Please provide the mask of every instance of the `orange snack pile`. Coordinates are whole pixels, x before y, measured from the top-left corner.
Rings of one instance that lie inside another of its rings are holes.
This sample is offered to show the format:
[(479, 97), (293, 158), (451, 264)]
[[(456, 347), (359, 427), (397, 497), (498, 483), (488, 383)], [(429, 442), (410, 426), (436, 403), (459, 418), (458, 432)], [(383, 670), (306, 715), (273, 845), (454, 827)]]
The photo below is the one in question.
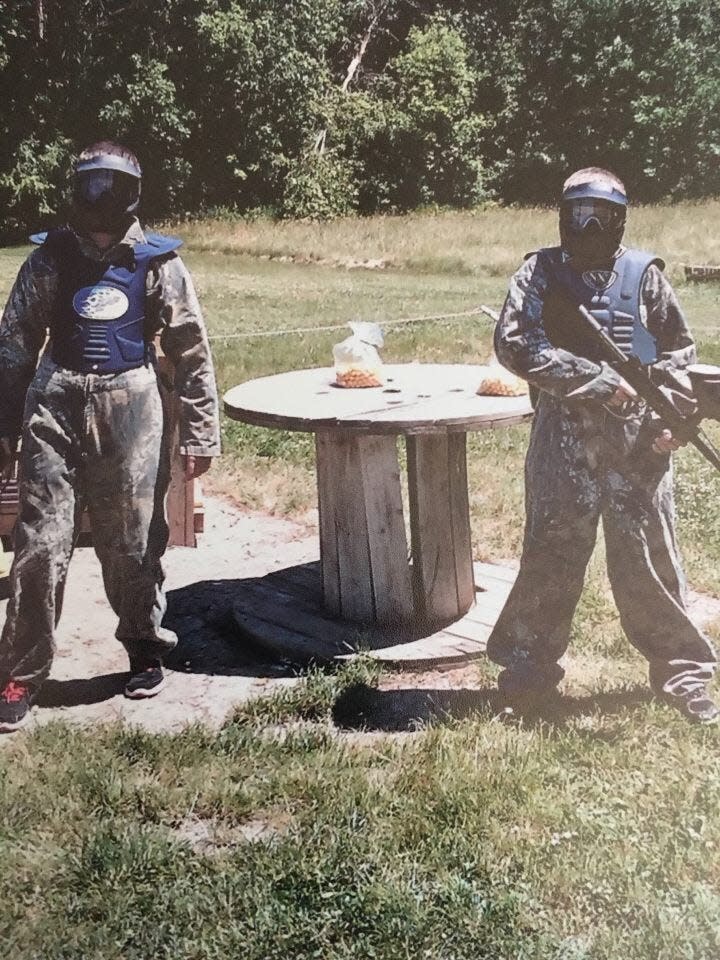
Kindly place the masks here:
[(348, 388), (356, 388), (375, 387), (382, 386), (382, 381), (375, 372), (359, 368), (350, 368), (344, 371), (336, 370), (336, 383), (340, 386)]
[(528, 386), (526, 382), (501, 365), (493, 351), (490, 355), (485, 370), (485, 374), (476, 391), (476, 395), (514, 397), (528, 395)]
[(528, 388), (526, 383), (521, 379), (509, 373), (503, 372), (496, 374), (493, 370), (493, 374), (484, 378), (477, 390), (477, 394), (489, 396), (522, 396), (528, 393)]

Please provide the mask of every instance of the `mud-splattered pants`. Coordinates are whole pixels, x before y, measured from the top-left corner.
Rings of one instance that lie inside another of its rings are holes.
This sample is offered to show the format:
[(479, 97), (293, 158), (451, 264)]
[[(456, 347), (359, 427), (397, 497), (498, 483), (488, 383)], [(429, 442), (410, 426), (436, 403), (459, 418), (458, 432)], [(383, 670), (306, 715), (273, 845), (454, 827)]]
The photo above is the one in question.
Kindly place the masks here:
[(685, 581), (675, 539), (672, 474), (668, 459), (646, 448), (643, 457), (617, 455), (622, 438), (601, 432), (589, 437), (557, 400), (544, 396), (537, 410), (526, 461), (526, 527), (519, 575), (488, 643), (488, 657), (506, 668), (506, 677), (515, 688), (525, 686), (532, 692), (554, 687), (564, 674), (557, 662), (567, 649), (572, 618), (583, 587), (586, 568), (594, 547), (598, 522), (602, 517), (609, 577), (624, 633), (648, 661), (651, 687), (659, 694), (684, 696), (709, 682), (717, 659), (710, 643), (688, 617), (685, 602)]
[(54, 631), (60, 616), (67, 573), (82, 509), (88, 508), (95, 552), (100, 560), (107, 597), (119, 620), (116, 635), (132, 657), (145, 660), (160, 657), (176, 644), (176, 635), (160, 626), (165, 609), (161, 558), (169, 540), (163, 505), (169, 477), (167, 444), (163, 442), (164, 414), (155, 369), (144, 367), (119, 374), (87, 375), (65, 370), (46, 357), (42, 360), (26, 398), (20, 466), (20, 506), (15, 532), (15, 556), (10, 576), (11, 596), (0, 646), (0, 679), (14, 678), (38, 686), (49, 674), (55, 647)]

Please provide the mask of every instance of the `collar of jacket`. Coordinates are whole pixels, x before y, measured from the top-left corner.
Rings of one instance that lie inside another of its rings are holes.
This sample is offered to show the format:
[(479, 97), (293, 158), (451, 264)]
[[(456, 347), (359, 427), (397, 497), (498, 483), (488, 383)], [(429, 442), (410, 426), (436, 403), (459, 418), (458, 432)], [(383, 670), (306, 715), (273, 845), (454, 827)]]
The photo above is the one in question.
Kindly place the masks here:
[(132, 248), (137, 244), (145, 242), (145, 235), (137, 218), (133, 218), (122, 238), (108, 248), (101, 250), (93, 240), (74, 231), (81, 251), (88, 258), (98, 261), (106, 260), (111, 261), (122, 259), (122, 255), (128, 247)]

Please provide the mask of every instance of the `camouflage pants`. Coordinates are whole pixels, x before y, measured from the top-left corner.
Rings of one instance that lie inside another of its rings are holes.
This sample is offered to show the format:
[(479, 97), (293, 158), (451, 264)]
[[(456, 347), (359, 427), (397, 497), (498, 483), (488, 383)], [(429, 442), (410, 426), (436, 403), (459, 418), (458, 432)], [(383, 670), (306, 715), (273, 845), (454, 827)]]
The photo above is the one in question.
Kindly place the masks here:
[(563, 416), (559, 404), (547, 403), (540, 406), (534, 424), (526, 462), (526, 524), (520, 572), (488, 643), (488, 656), (514, 676), (514, 684), (535, 689), (553, 687), (564, 675), (557, 662), (567, 649), (573, 615), (582, 590), (586, 568), (595, 544), (598, 522), (602, 518), (608, 574), (624, 632), (630, 641), (649, 660), (650, 684), (657, 693), (682, 696), (706, 684), (714, 672), (716, 658), (712, 646), (688, 617), (685, 600), (685, 581), (675, 539), (672, 473), (668, 458), (646, 450), (642, 458), (617, 456), (620, 436), (607, 443), (603, 437), (584, 437), (576, 422)]
[(10, 577), (11, 596), (0, 646), (0, 677), (11, 677), (39, 685), (50, 672), (55, 646), (54, 632), (61, 612), (65, 583), (81, 511), (88, 508), (96, 554), (100, 560), (107, 598), (119, 619), (116, 635), (133, 658), (157, 658), (176, 644), (176, 635), (160, 626), (165, 610), (161, 558), (167, 546), (168, 530), (163, 510), (169, 474), (166, 446), (163, 442), (164, 416), (155, 370), (144, 367), (116, 375), (84, 375), (60, 368), (47, 358), (42, 361), (27, 394), (21, 456), (20, 507), (15, 532), (15, 555)]

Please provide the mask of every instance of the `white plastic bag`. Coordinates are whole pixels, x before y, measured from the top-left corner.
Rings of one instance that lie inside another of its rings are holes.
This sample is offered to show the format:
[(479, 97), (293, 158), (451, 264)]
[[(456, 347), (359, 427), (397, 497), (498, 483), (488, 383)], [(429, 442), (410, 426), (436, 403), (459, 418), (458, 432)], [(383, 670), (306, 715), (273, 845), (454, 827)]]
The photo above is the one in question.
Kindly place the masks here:
[(352, 335), (333, 347), (333, 355), (337, 385), (344, 387), (375, 387), (383, 385), (382, 362), (377, 348), (382, 347), (384, 342), (382, 330), (377, 324), (362, 322), (350, 322)]

